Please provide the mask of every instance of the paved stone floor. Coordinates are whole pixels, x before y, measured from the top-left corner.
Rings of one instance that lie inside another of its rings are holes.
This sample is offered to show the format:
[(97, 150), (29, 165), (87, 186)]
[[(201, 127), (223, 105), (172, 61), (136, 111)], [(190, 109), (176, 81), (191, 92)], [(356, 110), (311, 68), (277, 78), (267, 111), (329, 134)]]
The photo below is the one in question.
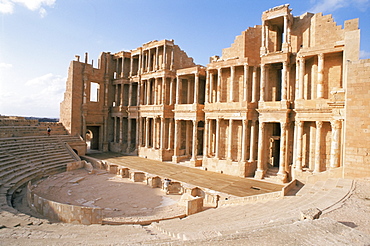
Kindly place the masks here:
[(89, 156), (115, 164), (157, 175), (161, 177), (170, 179), (205, 188), (235, 196), (242, 197), (266, 193), (280, 191), (284, 185), (271, 183), (264, 181), (256, 180), (252, 178), (244, 178), (223, 174), (203, 170), (196, 168), (187, 167), (182, 165), (175, 164), (147, 159), (135, 156), (126, 156), (116, 153), (109, 152), (107, 153), (97, 153), (89, 154)]

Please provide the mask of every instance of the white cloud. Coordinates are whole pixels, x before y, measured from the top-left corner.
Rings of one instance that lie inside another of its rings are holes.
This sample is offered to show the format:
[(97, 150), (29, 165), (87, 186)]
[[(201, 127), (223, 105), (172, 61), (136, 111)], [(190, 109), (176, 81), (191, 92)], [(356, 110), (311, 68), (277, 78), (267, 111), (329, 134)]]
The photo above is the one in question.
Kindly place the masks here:
[(17, 4), (22, 5), (28, 9), (32, 11), (38, 11), (41, 17), (44, 17), (46, 14), (46, 10), (43, 6), (53, 7), (55, 3), (56, 0), (0, 0), (0, 13), (11, 14), (14, 12), (14, 5)]
[(310, 2), (315, 4), (314, 5), (309, 11), (315, 13), (331, 11), (332, 12), (335, 10), (346, 7), (350, 6), (354, 6), (360, 10), (365, 11), (369, 5), (370, 0), (319, 0), (317, 1), (312, 1)]
[(370, 59), (370, 52), (369, 51), (361, 50), (360, 51), (360, 59)]
[(8, 63), (1, 62), (0, 65), (0, 69), (8, 69), (12, 68), (12, 64), (8, 64)]
[(13, 12), (14, 4), (9, 0), (0, 0), (0, 13), (8, 14), (12, 14)]
[(55, 75), (50, 73), (44, 75), (27, 81), (24, 85), (13, 90), (0, 91), (0, 114), (19, 115), (28, 116), (26, 115), (56, 117), (59, 115), (59, 107), (60, 103), (63, 99), (63, 96), (65, 89), (66, 78), (59, 75)]

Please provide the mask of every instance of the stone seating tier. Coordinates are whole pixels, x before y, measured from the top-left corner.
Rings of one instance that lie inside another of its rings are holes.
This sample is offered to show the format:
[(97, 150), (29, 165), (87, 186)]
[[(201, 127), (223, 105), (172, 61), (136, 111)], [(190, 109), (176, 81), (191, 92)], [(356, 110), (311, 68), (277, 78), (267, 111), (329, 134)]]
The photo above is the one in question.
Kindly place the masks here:
[[(11, 201), (14, 191), (27, 182), (34, 179), (40, 178), (60, 172), (65, 171), (67, 164), (76, 161), (74, 157), (65, 146), (64, 141), (57, 136), (36, 136), (32, 137), (0, 138), (0, 210), (15, 211), (11, 206)], [(77, 138), (65, 138), (66, 139), (75, 139)]]

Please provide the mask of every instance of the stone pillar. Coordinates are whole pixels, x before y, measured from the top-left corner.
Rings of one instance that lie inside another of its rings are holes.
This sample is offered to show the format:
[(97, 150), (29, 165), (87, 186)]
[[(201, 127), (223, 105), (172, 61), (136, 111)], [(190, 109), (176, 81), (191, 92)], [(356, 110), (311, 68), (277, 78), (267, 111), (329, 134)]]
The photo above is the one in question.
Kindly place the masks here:
[(189, 121), (185, 121), (185, 133), (186, 131), (185, 136), (185, 155), (190, 155), (191, 150), (190, 149), (190, 135), (191, 137), (190, 130), (191, 122)]
[(150, 118), (146, 117), (145, 132), (145, 147), (148, 148), (149, 146), (149, 136), (150, 138), (149, 133), (149, 119)]
[(264, 102), (265, 96), (266, 78), (265, 69), (265, 64), (261, 64), (261, 71), (260, 86), (261, 84), (260, 91), (260, 101), (263, 102)]
[(166, 44), (164, 44), (163, 49), (163, 58), (162, 69), (166, 69), (166, 61), (167, 63), (166, 59), (167, 61), (166, 57), (167, 59), (166, 52), (166, 46), (167, 48)]
[(167, 91), (167, 81), (166, 77), (162, 77), (161, 95), (162, 95), (160, 104), (165, 105), (166, 101)]
[(300, 60), (297, 56), (296, 58), (296, 69), (295, 86), (295, 99), (298, 99), (299, 98), (299, 94), (300, 86), (299, 81), (300, 73), (299, 75), (300, 67)]
[(305, 61), (304, 57), (300, 57), (299, 68), (299, 94), (298, 99), (304, 99), (304, 84), (305, 68)]
[(132, 83), (130, 83), (129, 86), (128, 101), (128, 106), (132, 106), (132, 95), (133, 97), (132, 92)]
[(252, 97), (251, 102), (253, 103), (257, 102), (257, 82), (258, 84), (257, 79), (257, 68), (255, 65), (253, 68), (252, 86)]
[(214, 75), (212, 71), (209, 71), (210, 76), (209, 79), (209, 101), (210, 103), (214, 103), (215, 102), (214, 98), (215, 99), (213, 96), (213, 92), (214, 88), (213, 89), (214, 83)]
[(256, 158), (255, 155), (256, 151), (255, 150), (256, 134), (256, 120), (252, 120), (251, 128), (250, 143), (250, 147), (249, 162), (254, 162)]
[(121, 84), (121, 88), (120, 95), (121, 93), (120, 101), (120, 105), (123, 106), (124, 96), (124, 84)]
[(283, 29), (284, 28), (283, 43), (287, 43), (288, 41), (288, 15), (284, 15), (284, 25)]
[(336, 168), (340, 166), (340, 156), (341, 134), (342, 124), (340, 120), (333, 120), (335, 121), (331, 121), (332, 131), (331, 154), (330, 152), (330, 167), (332, 168)]
[(205, 93), (205, 103), (209, 103), (209, 93), (210, 89), (209, 91), (210, 83), (210, 74), (209, 70), (206, 70), (206, 78)]
[(244, 64), (244, 68), (243, 85), (243, 101), (248, 101), (248, 88), (249, 72), (249, 68), (248, 64)]
[(170, 70), (174, 70), (174, 46), (172, 46), (171, 57), (171, 61)]
[(198, 127), (198, 121), (194, 120), (192, 121), (193, 123), (193, 132), (192, 136), (193, 134), (192, 145), (192, 154), (191, 161), (192, 161), (196, 162), (198, 153), (197, 154), (198, 136), (198, 130), (197, 125)]
[(119, 91), (118, 93), (119, 88), (117, 83), (114, 88), (115, 88), (115, 97), (114, 102), (115, 100), (115, 106), (119, 106), (118, 103), (119, 105), (118, 99), (118, 95)]
[(131, 56), (130, 59), (130, 71), (129, 76), (132, 76), (133, 74), (133, 56)]
[(219, 149), (220, 133), (220, 123), (221, 119), (219, 118), (217, 118), (216, 123), (216, 138), (215, 149), (216, 147), (215, 153), (215, 157), (218, 158), (219, 158)]
[(175, 126), (174, 143), (174, 154), (171, 162), (178, 163), (179, 155), (179, 148), (180, 128), (179, 123), (180, 125), (180, 120), (175, 120)]
[(198, 102), (199, 86), (199, 73), (198, 71), (195, 75), (194, 90), (194, 103), (197, 104)]
[(117, 136), (116, 138), (117, 134), (117, 117), (114, 117), (114, 133), (112, 134), (114, 134), (113, 138), (113, 142), (116, 143), (117, 141)]
[(208, 157), (209, 155), (209, 134), (210, 136), (209, 132), (210, 126), (209, 128), (210, 121), (209, 119), (205, 119), (204, 134), (204, 141), (203, 139), (204, 144), (203, 149), (203, 155), (204, 157)]
[(174, 89), (173, 91), (174, 85), (174, 79), (176, 78), (170, 78), (170, 87), (169, 91), (170, 89), (169, 94), (170, 98), (169, 99), (169, 105), (173, 105), (173, 101), (174, 95), (173, 96), (174, 92), (173, 94)]
[(140, 75), (142, 71), (141, 67), (142, 69), (142, 52), (140, 52), (138, 59), (138, 67), (137, 74)]
[(124, 75), (125, 63), (125, 58), (126, 57), (122, 56), (122, 61), (121, 72), (121, 76), (123, 79)]
[(247, 132), (248, 124), (248, 120), (244, 119), (242, 121), (242, 141), (241, 156), (241, 160), (239, 160), (243, 162), (246, 161), (247, 157), (246, 158), (247, 146)]
[(165, 140), (166, 142), (165, 133), (165, 118), (160, 118), (160, 125), (161, 123), (160, 130), (160, 144), (159, 148), (162, 150), (165, 149)]
[[(153, 64), (152, 55), (151, 56), (152, 50), (153, 49), (149, 49), (148, 52), (148, 72), (151, 71), (152, 71), (151, 68)], [(153, 67), (154, 69), (154, 66)]]
[(151, 100), (150, 96), (151, 92), (150, 94), (151, 85), (150, 87), (151, 81), (151, 79), (148, 79), (146, 83), (146, 101), (147, 103), (145, 104), (149, 105), (151, 104)]
[(217, 87), (217, 102), (220, 102), (221, 100), (221, 81), (222, 79), (221, 68), (219, 68), (218, 71)]
[(322, 128), (323, 122), (321, 121), (316, 121), (316, 134), (315, 151), (315, 160), (314, 173), (317, 173), (321, 172), (321, 138)]
[(304, 122), (302, 121), (296, 121), (297, 129), (297, 135), (296, 133), (297, 138), (296, 143), (296, 152), (297, 150), (295, 165), (295, 170), (300, 171), (302, 171), (302, 150), (303, 132)]
[(158, 51), (159, 47), (157, 45), (156, 47), (155, 62), (155, 70), (158, 70), (159, 68), (159, 52)]
[(180, 104), (181, 100), (180, 101), (182, 86), (182, 82), (180, 77), (178, 75), (177, 77), (176, 93), (176, 104)]
[(122, 144), (123, 140), (123, 117), (119, 117), (119, 143)]
[(229, 93), (230, 99), (229, 97), (229, 102), (234, 102), (234, 88), (235, 72), (235, 66), (231, 66), (230, 69), (230, 76)]
[(281, 91), (282, 91), (281, 95), (281, 99), (282, 101), (286, 101), (287, 99), (287, 91), (288, 75), (288, 65), (287, 61), (285, 61), (283, 62), (282, 77), (282, 85)]
[(261, 179), (264, 177), (265, 167), (264, 159), (265, 153), (265, 139), (264, 134), (265, 136), (264, 130), (266, 122), (261, 122), (259, 123), (258, 146), (258, 154), (257, 169), (255, 173), (255, 178), (260, 179)]
[(131, 134), (132, 128), (131, 119), (129, 118), (127, 118), (127, 146), (126, 153), (130, 153), (131, 151)]
[(324, 97), (324, 86), (323, 88), (324, 80), (324, 54), (322, 53), (321, 52), (318, 56), (318, 65), (317, 90), (317, 98), (321, 99), (322, 98)]
[(286, 167), (285, 169), (286, 163), (286, 137), (287, 123), (283, 122), (280, 123), (281, 128), (280, 145), (280, 153), (279, 168), (278, 175), (286, 175)]
[(232, 160), (232, 148), (233, 136), (232, 138), (233, 130), (233, 120), (231, 119), (229, 119), (229, 130), (228, 135), (227, 154), (227, 158), (228, 160)]

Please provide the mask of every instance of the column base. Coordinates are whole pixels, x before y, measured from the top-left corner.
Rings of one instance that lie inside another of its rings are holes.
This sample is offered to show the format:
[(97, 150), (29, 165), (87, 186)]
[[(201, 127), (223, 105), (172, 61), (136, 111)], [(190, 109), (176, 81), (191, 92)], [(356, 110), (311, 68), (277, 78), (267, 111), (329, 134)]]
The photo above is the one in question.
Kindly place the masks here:
[(287, 173), (278, 173), (277, 175), (278, 179), (282, 181), (283, 183), (287, 183), (288, 181), (288, 177)]
[(172, 156), (172, 163), (179, 163), (179, 156)]
[(265, 174), (265, 171), (263, 170), (256, 170), (254, 178), (259, 179), (263, 179)]
[(190, 160), (190, 165), (194, 167), (201, 167), (202, 165), (202, 160), (201, 159), (199, 160)]

